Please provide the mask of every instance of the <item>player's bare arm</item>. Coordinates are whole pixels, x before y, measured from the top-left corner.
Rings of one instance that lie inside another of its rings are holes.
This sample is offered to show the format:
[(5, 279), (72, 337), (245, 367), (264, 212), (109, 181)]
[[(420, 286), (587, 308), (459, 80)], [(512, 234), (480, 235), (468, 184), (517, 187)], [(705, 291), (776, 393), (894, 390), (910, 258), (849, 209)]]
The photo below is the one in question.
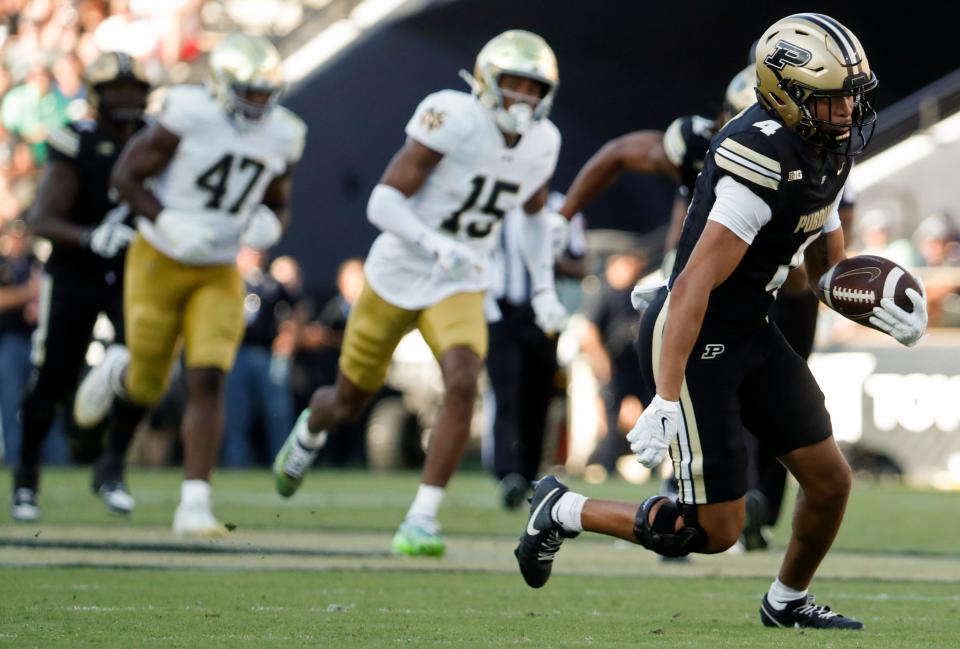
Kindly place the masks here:
[(79, 178), (76, 170), (71, 165), (51, 159), (46, 166), (39, 184), (36, 201), (27, 216), (27, 222), (30, 229), (35, 235), (48, 239), (55, 243), (84, 247), (88, 245), (89, 229), (72, 223), (68, 217), (71, 207), (76, 199), (79, 188)]
[(409, 198), (416, 193), (425, 182), (436, 166), (443, 159), (443, 154), (433, 150), (412, 138), (408, 138), (405, 144), (394, 156), (389, 163), (379, 183), (393, 187)]
[(661, 131), (647, 130), (633, 132), (619, 137), (605, 144), (583, 167), (568, 190), (565, 203), (559, 212), (568, 218), (581, 211), (605, 191), (625, 171), (663, 176), (677, 182), (681, 180), (680, 171), (667, 157), (663, 143), (663, 135)]
[(825, 233), (804, 250), (804, 263), (808, 283), (810, 287), (816, 294), (821, 295), (818, 286), (818, 281), (824, 273), (836, 264), (846, 258), (844, 247), (844, 237), (842, 227), (827, 233)]
[(144, 186), (144, 180), (157, 175), (165, 169), (173, 158), (180, 140), (177, 136), (158, 124), (152, 124), (129, 142), (118, 160), (111, 177), (112, 184), (135, 213), (154, 221), (163, 208), (155, 194)]
[(749, 245), (724, 226), (709, 220), (684, 269), (677, 278), (671, 290), (669, 316), (665, 328), (663, 346), (660, 361), (660, 375), (657, 381), (657, 394), (668, 401), (678, 401), (687, 360), (699, 334), (711, 291), (728, 278), (746, 253)]
[(548, 183), (545, 183), (542, 187), (533, 194), (523, 205), (524, 212), (528, 215), (534, 215), (538, 214), (546, 207), (549, 189), (548, 188)]
[(288, 208), (290, 203), (295, 165), (289, 165), (283, 174), (272, 179), (265, 191), (261, 202), (275, 213), (281, 224), (285, 227), (289, 224), (289, 212)]

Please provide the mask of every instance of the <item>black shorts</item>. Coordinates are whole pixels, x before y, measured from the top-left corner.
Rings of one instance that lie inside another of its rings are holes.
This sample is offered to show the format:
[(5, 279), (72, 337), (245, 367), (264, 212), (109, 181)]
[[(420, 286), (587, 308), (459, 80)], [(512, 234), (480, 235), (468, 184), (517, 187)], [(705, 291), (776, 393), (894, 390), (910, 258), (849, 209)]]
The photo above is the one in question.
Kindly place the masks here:
[[(747, 488), (745, 434), (750, 432), (779, 457), (796, 449), (812, 445), (832, 436), (832, 429), (823, 394), (803, 359), (794, 352), (774, 324), (768, 323), (749, 328), (718, 327), (707, 319), (688, 360), (680, 398), (682, 413), (680, 433), (671, 450), (675, 476), (679, 478), (681, 502), (702, 504), (735, 500), (744, 495)], [(664, 288), (645, 313), (641, 321), (639, 340), (641, 369), (650, 389), (654, 389), (662, 337), (669, 307), (668, 294)]]
[(814, 344), (819, 307), (819, 301), (812, 291), (807, 291), (801, 294), (789, 294), (781, 290), (778, 295), (771, 312), (771, 318), (776, 324), (790, 345), (802, 358), (806, 359), (810, 356)]

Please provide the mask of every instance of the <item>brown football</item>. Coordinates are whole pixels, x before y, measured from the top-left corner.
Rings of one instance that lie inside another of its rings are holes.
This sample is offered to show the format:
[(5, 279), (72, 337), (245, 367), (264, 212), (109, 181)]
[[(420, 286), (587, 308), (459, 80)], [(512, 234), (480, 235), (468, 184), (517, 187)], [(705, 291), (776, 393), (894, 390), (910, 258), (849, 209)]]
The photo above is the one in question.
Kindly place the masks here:
[(840, 262), (822, 276), (819, 283), (823, 301), (836, 312), (860, 324), (870, 327), (869, 319), (874, 307), (879, 306), (882, 298), (893, 298), (896, 304), (908, 312), (913, 312), (913, 306), (906, 293), (907, 288), (912, 288), (922, 293), (919, 282), (905, 269), (894, 262), (879, 256), (869, 255), (853, 256)]

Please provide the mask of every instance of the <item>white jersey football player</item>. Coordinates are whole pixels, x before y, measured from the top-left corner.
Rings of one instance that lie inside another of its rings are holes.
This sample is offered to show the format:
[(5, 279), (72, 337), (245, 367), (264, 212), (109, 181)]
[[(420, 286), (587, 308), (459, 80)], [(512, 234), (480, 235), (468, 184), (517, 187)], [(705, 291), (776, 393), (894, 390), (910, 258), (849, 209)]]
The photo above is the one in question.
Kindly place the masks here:
[(124, 309), (129, 350), (111, 347), (103, 363), (87, 376), (78, 393), (74, 415), (80, 425), (90, 426), (102, 419), (113, 404), (111, 426), (135, 427), (146, 408), (158, 402), (168, 388), (171, 366), (184, 343), (188, 400), (182, 424), (185, 477), (173, 525), (177, 534), (216, 535), (225, 531), (212, 514), (209, 480), (218, 455), (223, 429), (223, 385), (243, 334), (243, 283), (234, 261), (241, 243), (265, 250), (278, 241), (291, 187), (292, 170), (302, 153), (306, 127), (293, 113), (275, 105), (282, 87), (279, 52), (265, 39), (234, 33), (226, 38), (211, 53), (209, 88), (181, 86), (170, 89), (159, 117), (126, 147), (114, 170), (112, 182), (138, 218), (138, 233), (126, 255)]
[(547, 117), (558, 86), (556, 56), (543, 39), (534, 34), (513, 29), (494, 38), (479, 52), (473, 76), (463, 73), (474, 92), (441, 91), (424, 98), (406, 127), (407, 141), (391, 161), (368, 201), (368, 219), (383, 231), (373, 245), (365, 266), (367, 284), (350, 314), (343, 343), (336, 385), (317, 390), (273, 463), (277, 489), (285, 497), (294, 493), (324, 440), (342, 422), (358, 417), (383, 383), (391, 356), (402, 335), (417, 326), (441, 365), (446, 395), (435, 425), (418, 493), (392, 543), (399, 554), (439, 556), (446, 550), (437, 523), (437, 510), (466, 444), (477, 392), (477, 380), (488, 348), (482, 296), (488, 282), (484, 266), (504, 214), (521, 206), (526, 213), (525, 240), (534, 286), (533, 306), (540, 326), (551, 332), (561, 327), (566, 314), (554, 291), (550, 239), (545, 209), (547, 187), (559, 156), (560, 134)]

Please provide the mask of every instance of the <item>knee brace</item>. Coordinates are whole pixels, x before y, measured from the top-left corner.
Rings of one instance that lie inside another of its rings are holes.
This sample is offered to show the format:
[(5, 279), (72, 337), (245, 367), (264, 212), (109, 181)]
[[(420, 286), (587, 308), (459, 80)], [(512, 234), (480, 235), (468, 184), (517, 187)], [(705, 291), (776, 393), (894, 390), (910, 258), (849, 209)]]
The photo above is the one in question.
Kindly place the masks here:
[[(642, 546), (666, 557), (680, 557), (702, 550), (706, 547), (708, 540), (706, 531), (698, 524), (695, 505), (678, 504), (665, 496), (652, 496), (645, 501), (638, 510), (633, 531), (636, 538)], [(652, 524), (649, 523), (649, 514), (652, 508), (661, 501), (667, 501), (659, 508)], [(675, 532), (675, 523), (681, 515), (684, 519), (684, 526)]]

